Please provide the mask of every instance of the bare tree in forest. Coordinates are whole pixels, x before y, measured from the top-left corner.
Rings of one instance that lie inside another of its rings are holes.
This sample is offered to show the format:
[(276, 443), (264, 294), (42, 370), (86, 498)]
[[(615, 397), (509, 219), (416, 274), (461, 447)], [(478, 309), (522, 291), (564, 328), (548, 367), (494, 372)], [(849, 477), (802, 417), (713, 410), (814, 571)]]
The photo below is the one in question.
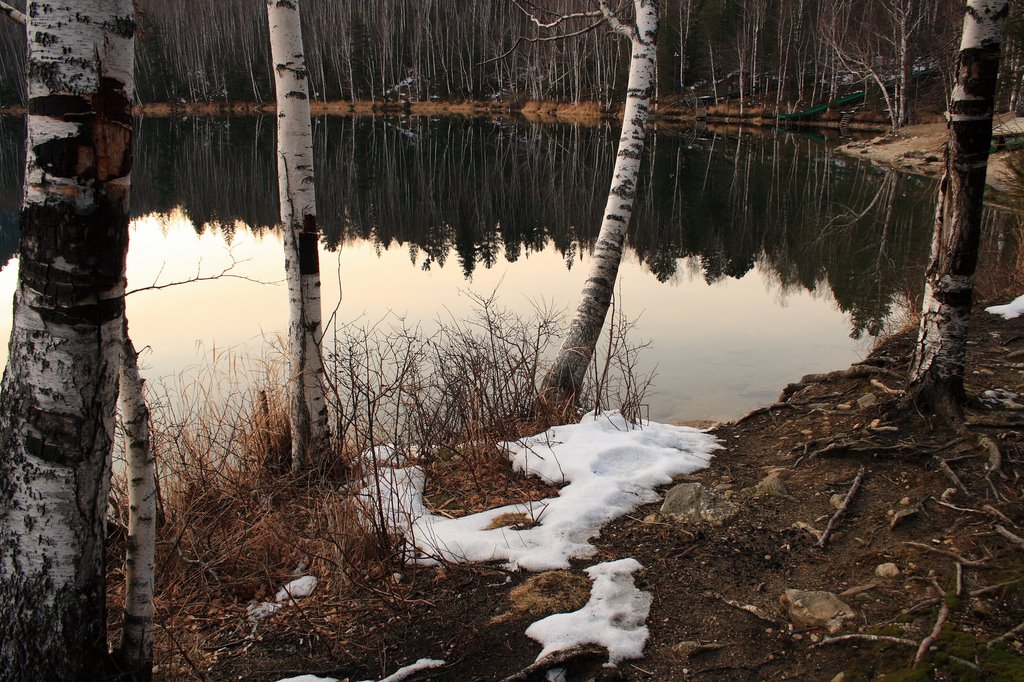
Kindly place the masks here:
[(938, 196), (930, 262), (927, 270), (919, 334), (910, 370), (908, 397), (915, 404), (953, 423), (961, 421), (965, 397), (963, 384), (968, 323), (973, 297), (973, 280), (979, 248), (984, 191), (1001, 46), (1008, 9), (1008, 0), (968, 0), (964, 18), (957, 73), (948, 113), (949, 136), (945, 158), (945, 171)]
[(542, 398), (550, 404), (564, 404), (577, 399), (611, 302), (627, 229), (631, 216), (644, 144), (651, 97), (655, 83), (659, 2), (655, 0), (634, 0), (635, 16), (632, 24), (628, 24), (603, 0), (599, 5), (606, 20), (616, 32), (628, 38), (631, 43), (631, 58), (625, 110), (616, 161), (601, 228), (595, 246), (580, 303), (571, 322), (561, 349), (543, 380)]
[(132, 139), (134, 12), (132, 0), (82, 0), (73, 4), (41, 1), (30, 2), (27, 13), (29, 94), (28, 138), (19, 271), (8, 360), (0, 393), (0, 650), (0, 679), (104, 679), (108, 663), (104, 572), (107, 498), (122, 341)]
[(316, 214), (311, 123), (305, 58), (303, 49), (298, 0), (266, 0), (277, 97), (277, 137), (279, 193), (281, 222), (284, 234), (285, 268), (288, 285), (290, 319), (288, 337), (289, 381), (289, 414), (292, 448), (292, 470), (301, 471), (309, 468), (311, 454), (323, 446), (328, 434), (327, 411), (323, 388), (323, 368), (320, 344), (322, 335), (321, 290), (318, 249), (319, 235)]

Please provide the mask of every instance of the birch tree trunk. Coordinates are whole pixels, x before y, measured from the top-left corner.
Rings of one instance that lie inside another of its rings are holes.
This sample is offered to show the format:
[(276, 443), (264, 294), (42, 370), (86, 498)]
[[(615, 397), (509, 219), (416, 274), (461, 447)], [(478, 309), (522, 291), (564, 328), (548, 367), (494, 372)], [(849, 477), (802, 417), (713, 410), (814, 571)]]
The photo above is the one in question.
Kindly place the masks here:
[(577, 400), (612, 298), (626, 233), (632, 212), (656, 67), (658, 20), (658, 0), (634, 0), (636, 25), (626, 26), (601, 2), (606, 18), (614, 29), (631, 40), (631, 57), (625, 110), (615, 166), (601, 228), (595, 246), (579, 306), (570, 324), (565, 341), (544, 379), (542, 386), (542, 399), (550, 405), (565, 404)]
[(134, 13), (132, 0), (80, 0), (73, 4), (40, 0), (28, 3), (29, 102), (25, 191), (21, 217), (20, 263), (7, 365), (0, 390), (0, 605), (0, 679), (50, 680), (103, 679), (108, 661), (105, 614), (105, 524), (123, 323), (132, 132)]
[(910, 369), (908, 400), (952, 423), (960, 422), (965, 397), (963, 385), (968, 322), (973, 298), (973, 281), (980, 239), (984, 189), (992, 127), (992, 119), (1002, 37), (1008, 12), (1008, 0), (967, 0), (956, 80), (952, 94), (948, 117), (949, 138), (945, 156), (945, 170), (938, 196), (930, 262), (927, 270), (919, 333)]
[(144, 381), (139, 373), (136, 352), (125, 324), (123, 347), (119, 378), (120, 392), (119, 401), (124, 434), (127, 469), (129, 509), (125, 576), (126, 588), (122, 634), (119, 650), (120, 665), (135, 682), (149, 681), (152, 676), (152, 639), (156, 516), (156, 479), (155, 460), (151, 445), (149, 424), (150, 414), (144, 395)]
[(323, 388), (323, 368), (320, 343), (322, 337), (321, 294), (318, 253), (319, 234), (316, 217), (311, 122), (298, 0), (266, 0), (277, 101), (278, 178), (282, 229), (284, 233), (285, 267), (288, 288), (290, 316), (288, 338), (289, 376), (289, 415), (292, 445), (292, 470), (301, 472), (310, 466), (310, 455), (322, 447), (328, 436), (327, 411)]

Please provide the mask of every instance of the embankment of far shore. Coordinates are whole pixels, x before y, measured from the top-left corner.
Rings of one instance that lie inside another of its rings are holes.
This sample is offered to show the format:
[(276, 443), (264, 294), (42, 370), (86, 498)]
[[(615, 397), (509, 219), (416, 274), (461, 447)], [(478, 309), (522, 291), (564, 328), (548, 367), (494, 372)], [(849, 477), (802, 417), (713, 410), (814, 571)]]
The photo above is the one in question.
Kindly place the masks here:
[[(565, 122), (595, 125), (621, 117), (621, 105), (606, 105), (595, 101), (563, 102), (544, 100), (528, 100), (521, 102), (506, 100), (475, 101), (466, 100), (390, 101), (314, 101), (310, 103), (312, 115), (368, 115), (455, 116), (500, 118), (518, 118), (541, 122)], [(136, 106), (136, 114), (150, 117), (253, 115), (275, 113), (275, 102), (210, 101), (206, 102), (163, 102), (143, 103)], [(773, 110), (756, 105), (742, 111), (733, 104), (708, 107), (706, 121), (721, 124), (776, 127), (777, 123)], [(651, 118), (657, 123), (690, 125), (697, 120), (693, 108), (673, 104), (652, 107)], [(853, 130), (882, 131), (887, 129), (884, 116), (870, 113), (863, 113), (843, 127)], [(819, 128), (840, 128), (839, 115), (831, 116), (827, 112), (821, 118), (802, 123), (800, 127)], [(25, 108), (20, 106), (0, 107), (0, 114), (19, 116), (25, 114)]]

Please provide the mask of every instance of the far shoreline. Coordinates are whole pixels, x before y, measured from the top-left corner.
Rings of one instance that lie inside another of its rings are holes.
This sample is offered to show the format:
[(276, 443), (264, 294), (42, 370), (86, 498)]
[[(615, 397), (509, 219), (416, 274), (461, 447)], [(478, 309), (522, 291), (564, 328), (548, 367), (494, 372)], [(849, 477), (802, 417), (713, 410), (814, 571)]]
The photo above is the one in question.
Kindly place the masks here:
[[(620, 119), (622, 112), (621, 106), (615, 105), (608, 107), (594, 101), (566, 102), (531, 100), (519, 103), (506, 100), (478, 101), (469, 100), (405, 101), (362, 100), (358, 101), (324, 101), (314, 100), (310, 102), (311, 115), (318, 116), (455, 116), (478, 118), (512, 119), (543, 123), (572, 123), (586, 125), (599, 125)], [(708, 108), (706, 117), (697, 118), (693, 109), (676, 105), (653, 107), (649, 117), (654, 124), (688, 126), (705, 123), (780, 128), (774, 115), (766, 116), (763, 107), (751, 107), (743, 114), (734, 106), (723, 105)], [(214, 102), (157, 102), (136, 104), (135, 115), (147, 117), (200, 117), (273, 115), (276, 111), (276, 102), (243, 102), (218, 101)], [(790, 127), (800, 129), (844, 129), (861, 132), (885, 132), (889, 126), (875, 115), (866, 114), (841, 126), (839, 118), (826, 112), (821, 118)], [(22, 105), (0, 107), (0, 115), (23, 116), (26, 110)]]

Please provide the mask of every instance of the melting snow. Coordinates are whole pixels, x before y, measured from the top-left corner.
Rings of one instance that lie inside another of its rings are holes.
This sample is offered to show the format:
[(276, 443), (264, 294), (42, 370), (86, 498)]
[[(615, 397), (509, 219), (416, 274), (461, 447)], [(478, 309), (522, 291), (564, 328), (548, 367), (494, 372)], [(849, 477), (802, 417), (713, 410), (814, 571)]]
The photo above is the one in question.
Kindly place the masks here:
[[(438, 667), (445, 665), (445, 661), (434, 659), (423, 658), (410, 665), (401, 668), (391, 675), (378, 681), (379, 682), (401, 682), (417, 672)], [(312, 675), (305, 675), (296, 677), (281, 679), (276, 682), (339, 682), (338, 678), (329, 678), (319, 677)], [(374, 682), (369, 679), (362, 682)]]
[[(281, 610), (286, 604), (293, 604), (295, 599), (305, 597), (313, 593), (319, 580), (314, 576), (310, 575), (295, 579), (286, 584), (276, 593), (274, 602), (260, 602), (251, 604), (246, 608), (250, 620), (258, 620), (274, 614)], [(314, 682), (312, 679), (305, 682)]]
[(1024, 314), (1024, 294), (1011, 302), (1005, 305), (991, 306), (986, 308), (987, 312), (1003, 316), (1006, 320), (1018, 317)]
[(608, 649), (610, 664), (616, 664), (621, 660), (641, 657), (649, 632), (645, 624), (653, 599), (651, 595), (636, 588), (632, 573), (643, 567), (634, 558), (598, 564), (585, 570), (594, 582), (588, 603), (578, 611), (553, 615), (531, 624), (525, 634), (543, 645), (538, 661), (555, 652), (587, 644), (598, 644)]
[[(569, 559), (591, 556), (596, 550), (588, 541), (597, 536), (602, 526), (643, 504), (658, 500), (655, 487), (670, 483), (673, 475), (691, 473), (707, 466), (714, 450), (720, 447), (713, 436), (693, 428), (651, 423), (640, 426), (629, 423), (618, 412), (586, 415), (579, 424), (555, 427), (542, 434), (505, 445), (515, 468), (564, 486), (558, 496), (531, 503), (510, 505), (455, 519), (432, 515), (423, 503), (424, 472), (419, 468), (381, 469), (379, 478), (366, 486), (363, 493), (374, 510), (382, 506), (386, 519), (394, 528), (406, 534), (415, 549), (414, 560), (429, 564), (438, 559), (454, 562), (505, 562), (509, 567), (537, 571), (569, 567)], [(507, 514), (523, 514), (538, 525), (520, 530), (506, 527), (487, 529), (496, 517)]]

